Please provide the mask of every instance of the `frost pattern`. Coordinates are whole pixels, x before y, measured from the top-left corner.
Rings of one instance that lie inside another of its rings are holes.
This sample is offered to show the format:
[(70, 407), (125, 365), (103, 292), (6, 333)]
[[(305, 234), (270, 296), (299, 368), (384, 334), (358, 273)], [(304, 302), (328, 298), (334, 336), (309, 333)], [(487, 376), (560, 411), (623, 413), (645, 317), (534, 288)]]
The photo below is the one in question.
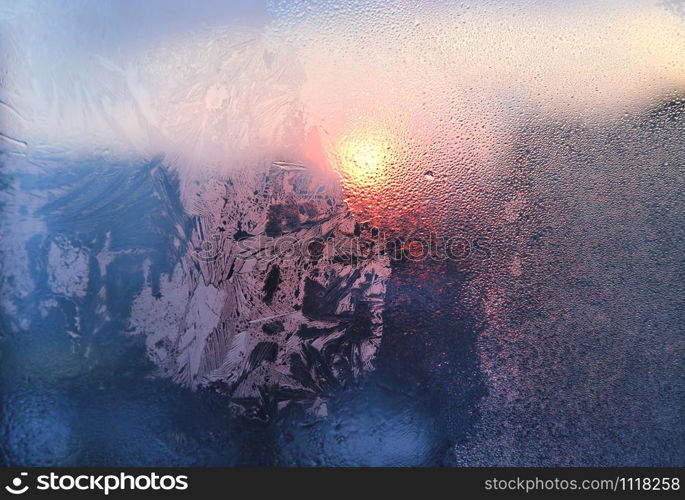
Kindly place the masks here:
[[(161, 372), (184, 385), (193, 387), (211, 385), (231, 396), (231, 401), (257, 417), (296, 401), (320, 413), (325, 411), (318, 397), (353, 380), (372, 368), (373, 359), (382, 338), (382, 310), (389, 265), (387, 255), (364, 255), (355, 245), (359, 240), (354, 219), (340, 199), (340, 192), (331, 181), (322, 180), (300, 168), (290, 170), (275, 166), (267, 174), (238, 178), (224, 183), (216, 182), (198, 193), (200, 215), (193, 233), (194, 246), (170, 276), (164, 277), (158, 294), (147, 287), (133, 305), (132, 322), (138, 333), (146, 333), (149, 354), (160, 367)], [(201, 243), (213, 233), (214, 246), (206, 256)], [(305, 245), (321, 245), (314, 251)]]

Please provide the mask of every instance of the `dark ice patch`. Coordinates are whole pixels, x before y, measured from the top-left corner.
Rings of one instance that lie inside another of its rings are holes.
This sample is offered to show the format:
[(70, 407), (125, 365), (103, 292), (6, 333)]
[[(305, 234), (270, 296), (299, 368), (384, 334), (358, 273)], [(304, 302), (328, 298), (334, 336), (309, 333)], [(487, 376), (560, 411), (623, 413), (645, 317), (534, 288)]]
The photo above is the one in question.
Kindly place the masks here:
[(350, 286), (359, 276), (359, 271), (355, 271), (353, 274), (345, 279), (339, 278), (335, 280), (327, 286), (325, 286), (308, 277), (305, 282), (302, 309), (303, 314), (310, 319), (319, 320), (325, 320), (335, 316), (338, 319), (344, 318), (345, 314), (336, 314), (337, 307), (340, 301), (349, 291)]
[(270, 335), (275, 335), (284, 331), (285, 330), (283, 321), (277, 320), (265, 324), (262, 326), (262, 330), (265, 334)]
[(300, 220), (298, 206), (293, 203), (286, 204), (274, 204), (269, 207), (265, 229), (266, 236), (273, 237), (279, 236), (286, 232), (297, 231), (300, 227)]
[(239, 229), (234, 233), (233, 237), (234, 241), (241, 241), (249, 238), (253, 236), (253, 235), (241, 229)]
[(326, 288), (321, 284), (311, 278), (307, 278), (305, 282), (303, 303), (302, 307), (302, 311), (305, 316), (311, 319), (324, 319), (333, 315), (337, 306), (337, 302), (330, 297)]
[(303, 339), (312, 339), (327, 335), (335, 331), (335, 328), (319, 328), (310, 326), (306, 324), (302, 324), (297, 331), (297, 335)]
[(274, 264), (271, 268), (266, 278), (263, 289), (264, 293), (263, 302), (269, 305), (271, 304), (275, 293), (277, 291), (278, 287), (281, 282), (280, 273), (280, 268), (278, 265)]
[(278, 351), (278, 344), (274, 342), (260, 342), (253, 349), (248, 359), (248, 370), (251, 370), (257, 367), (261, 362), (274, 362), (276, 359)]

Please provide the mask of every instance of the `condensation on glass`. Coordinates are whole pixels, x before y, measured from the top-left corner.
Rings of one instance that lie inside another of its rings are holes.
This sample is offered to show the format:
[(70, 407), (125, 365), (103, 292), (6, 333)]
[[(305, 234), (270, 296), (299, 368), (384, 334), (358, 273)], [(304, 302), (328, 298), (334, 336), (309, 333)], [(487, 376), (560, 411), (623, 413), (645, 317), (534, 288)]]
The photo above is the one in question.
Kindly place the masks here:
[[(13, 465), (250, 463), (344, 465), (678, 465), (682, 459), (683, 169), (685, 158), (685, 10), (682, 1), (557, 2), (271, 1), (263, 5), (228, 0), (193, 4), (182, 2), (0, 2), (0, 392), (2, 396), (0, 462)], [(262, 439), (270, 442), (271, 454), (253, 456), (243, 450)], [(236, 418), (258, 422), (272, 431), (247, 433)]]

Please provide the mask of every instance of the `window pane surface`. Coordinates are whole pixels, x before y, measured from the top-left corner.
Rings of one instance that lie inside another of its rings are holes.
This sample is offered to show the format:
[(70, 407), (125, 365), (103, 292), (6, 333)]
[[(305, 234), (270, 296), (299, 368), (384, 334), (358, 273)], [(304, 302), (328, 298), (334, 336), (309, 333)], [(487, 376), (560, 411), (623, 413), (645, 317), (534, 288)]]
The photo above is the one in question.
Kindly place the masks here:
[(297, 1), (225, 2), (0, 1), (0, 461), (4, 465), (98, 465), (513, 466), (683, 465), (683, 168), (685, 164), (685, 8), (682, 1)]

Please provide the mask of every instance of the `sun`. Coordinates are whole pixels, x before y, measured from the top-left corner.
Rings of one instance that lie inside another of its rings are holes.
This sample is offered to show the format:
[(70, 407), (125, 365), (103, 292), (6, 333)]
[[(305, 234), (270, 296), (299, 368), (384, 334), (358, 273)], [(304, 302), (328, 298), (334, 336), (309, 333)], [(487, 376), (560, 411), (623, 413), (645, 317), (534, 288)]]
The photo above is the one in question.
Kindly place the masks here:
[(337, 145), (335, 155), (335, 162), (336, 169), (341, 175), (344, 182), (358, 188), (363, 187), (370, 187), (381, 183), (387, 177), (389, 165), (392, 161), (394, 147), (389, 135), (378, 130), (370, 129), (359, 130), (342, 137)]

